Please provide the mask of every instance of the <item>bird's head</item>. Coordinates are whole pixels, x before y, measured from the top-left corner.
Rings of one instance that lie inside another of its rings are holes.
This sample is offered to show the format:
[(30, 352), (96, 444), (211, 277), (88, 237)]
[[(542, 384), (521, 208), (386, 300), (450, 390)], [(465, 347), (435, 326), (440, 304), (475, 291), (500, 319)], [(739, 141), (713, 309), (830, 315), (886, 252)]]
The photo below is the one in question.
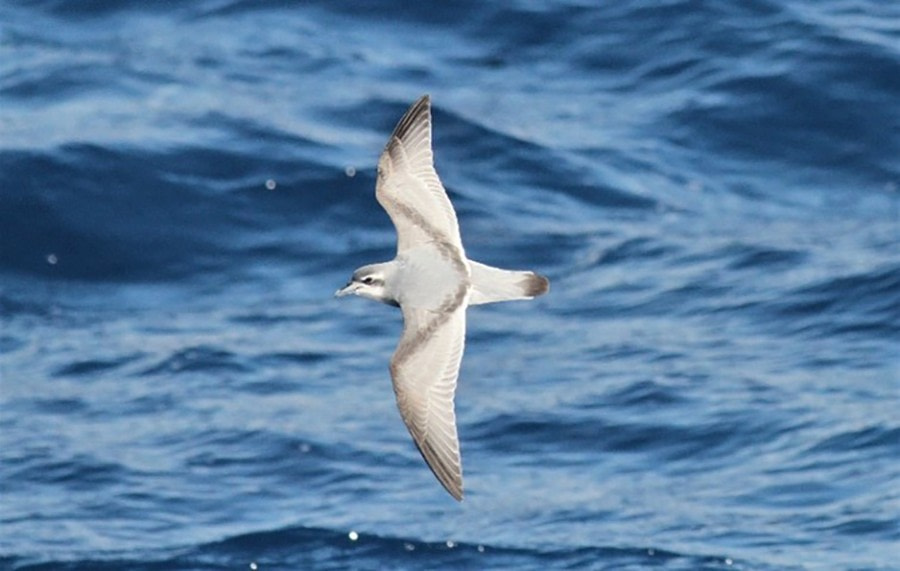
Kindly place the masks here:
[(349, 282), (335, 293), (336, 298), (348, 295), (356, 295), (392, 305), (397, 305), (396, 301), (390, 296), (386, 289), (386, 269), (385, 264), (374, 264), (359, 268), (353, 274)]

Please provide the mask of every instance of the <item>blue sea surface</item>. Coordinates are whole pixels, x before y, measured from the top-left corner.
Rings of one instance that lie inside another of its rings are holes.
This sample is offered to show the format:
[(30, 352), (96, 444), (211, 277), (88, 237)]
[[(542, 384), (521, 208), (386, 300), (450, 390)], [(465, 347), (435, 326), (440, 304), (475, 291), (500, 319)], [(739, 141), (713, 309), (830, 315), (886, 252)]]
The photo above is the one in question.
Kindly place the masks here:
[[(900, 3), (876, 0), (398, 2), (199, 0), (187, 2), (10, 0), (0, 3), (0, 568), (13, 570), (440, 569), (900, 569)], [(472, 307), (456, 402), (467, 498), (458, 504), (443, 490), (422, 461), (397, 411), (387, 366), (403, 325), (398, 310), (361, 299), (332, 298), (357, 266), (393, 257), (395, 230), (374, 197), (375, 162), (395, 122), (423, 92), (433, 96), (435, 163), (456, 208), (468, 256), (488, 264), (539, 271), (551, 278), (551, 293), (534, 301)]]

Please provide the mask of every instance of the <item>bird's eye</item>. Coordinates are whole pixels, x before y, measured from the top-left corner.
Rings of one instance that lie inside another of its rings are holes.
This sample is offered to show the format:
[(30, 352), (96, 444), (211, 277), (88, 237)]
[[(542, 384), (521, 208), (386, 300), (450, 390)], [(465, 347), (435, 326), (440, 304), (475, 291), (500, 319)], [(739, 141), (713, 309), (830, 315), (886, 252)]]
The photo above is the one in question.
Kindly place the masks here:
[(372, 285), (370, 284), (374, 283), (374, 278), (371, 276), (366, 276), (366, 277), (362, 279), (362, 283), (366, 284), (367, 285)]

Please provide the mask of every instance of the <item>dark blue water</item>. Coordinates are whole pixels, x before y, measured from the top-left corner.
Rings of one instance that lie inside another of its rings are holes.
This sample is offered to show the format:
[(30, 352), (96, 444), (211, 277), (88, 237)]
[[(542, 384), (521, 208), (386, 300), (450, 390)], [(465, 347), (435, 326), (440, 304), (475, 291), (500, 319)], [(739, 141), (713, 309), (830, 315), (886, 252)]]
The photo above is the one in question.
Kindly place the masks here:
[[(180, 3), (16, 0), (0, 3), (0, 565), (4, 569), (679, 569), (900, 569), (900, 8), (896, 2), (853, 0), (454, 3), (193, 1)], [(374, 199), (374, 164), (390, 130), (409, 104), (426, 91), (433, 96), (437, 166), (457, 208), (466, 249), (475, 260), (547, 273), (553, 290), (539, 301), (473, 308), (457, 403), (468, 497), (459, 505), (442, 490), (418, 455), (396, 410), (386, 365), (402, 326), (397, 310), (366, 301), (331, 297), (356, 266), (393, 257), (394, 229)]]

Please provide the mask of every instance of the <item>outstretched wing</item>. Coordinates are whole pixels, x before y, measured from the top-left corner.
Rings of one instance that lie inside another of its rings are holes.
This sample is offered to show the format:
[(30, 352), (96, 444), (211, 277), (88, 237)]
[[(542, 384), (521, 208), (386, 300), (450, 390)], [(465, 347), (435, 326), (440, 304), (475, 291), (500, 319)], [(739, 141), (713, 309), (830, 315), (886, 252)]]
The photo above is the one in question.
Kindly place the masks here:
[(432, 146), (430, 100), (429, 95), (424, 95), (412, 105), (396, 126), (379, 160), (376, 188), (376, 198), (391, 218), (398, 235), (398, 253), (426, 242), (436, 241), (448, 243), (457, 249), (461, 258), (463, 251), (455, 211), (434, 168)]
[(463, 495), (461, 462), (454, 407), (454, 395), (465, 342), (465, 303), (459, 303), (451, 311), (445, 312), (403, 308), (404, 333), (389, 364), (399, 411), (421, 454), (439, 481), (455, 499), (461, 500)]

